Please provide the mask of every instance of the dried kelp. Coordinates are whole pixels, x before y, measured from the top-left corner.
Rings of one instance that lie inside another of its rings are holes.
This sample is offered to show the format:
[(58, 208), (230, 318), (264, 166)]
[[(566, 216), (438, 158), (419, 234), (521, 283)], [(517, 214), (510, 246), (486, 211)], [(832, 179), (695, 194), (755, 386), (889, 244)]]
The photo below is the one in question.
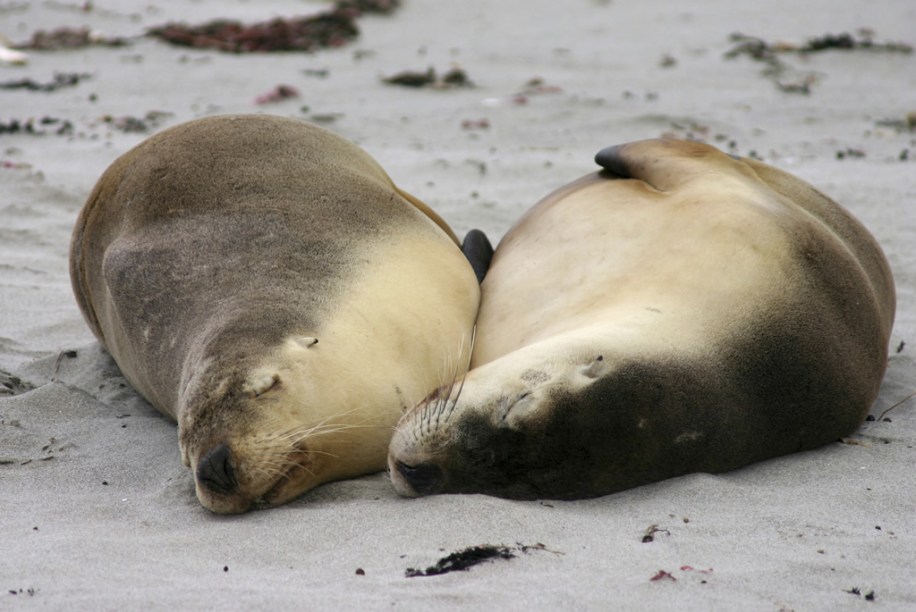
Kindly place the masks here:
[(195, 26), (178, 23), (170, 23), (148, 30), (150, 35), (175, 45), (237, 53), (297, 51), (302, 52), (312, 52), (322, 48), (340, 47), (355, 39), (359, 33), (355, 20), (365, 13), (390, 13), (399, 6), (399, 0), (339, 0), (330, 10), (310, 16), (272, 19), (268, 21), (251, 24), (222, 19)]

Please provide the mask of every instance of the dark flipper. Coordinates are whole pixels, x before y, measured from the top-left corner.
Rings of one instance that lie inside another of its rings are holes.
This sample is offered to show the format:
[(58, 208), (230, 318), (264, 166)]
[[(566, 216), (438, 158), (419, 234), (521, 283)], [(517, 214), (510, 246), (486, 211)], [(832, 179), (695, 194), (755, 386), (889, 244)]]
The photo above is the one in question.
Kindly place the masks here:
[(479, 282), (482, 282), (489, 268), (493, 256), (494, 250), (487, 236), (481, 231), (477, 229), (472, 229), (466, 235), (462, 244), (461, 249), (471, 265)]
[(640, 180), (660, 191), (673, 191), (693, 182), (708, 177), (711, 170), (746, 178), (749, 174), (745, 165), (724, 154), (715, 147), (697, 142), (672, 139), (656, 139), (633, 142), (604, 148), (596, 156), (595, 161), (607, 171), (619, 178)]
[(595, 162), (604, 169), (622, 178), (630, 178), (629, 172), (621, 155), (621, 149), (623, 145), (615, 145), (606, 147), (597, 153), (595, 157)]

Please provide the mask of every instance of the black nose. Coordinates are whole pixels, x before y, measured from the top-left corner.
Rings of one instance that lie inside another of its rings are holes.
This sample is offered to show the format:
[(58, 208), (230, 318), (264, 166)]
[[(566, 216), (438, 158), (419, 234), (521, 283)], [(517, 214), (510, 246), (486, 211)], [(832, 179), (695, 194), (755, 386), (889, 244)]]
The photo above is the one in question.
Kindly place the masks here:
[(443, 482), (443, 473), (441, 469), (438, 465), (430, 463), (425, 463), (414, 466), (408, 465), (400, 461), (396, 461), (396, 468), (401, 475), (410, 485), (417, 494), (422, 495), (434, 494), (440, 490)]
[(199, 484), (217, 493), (230, 494), (236, 491), (238, 484), (232, 462), (232, 454), (230, 448), (225, 444), (220, 444), (205, 454), (198, 464), (196, 477)]

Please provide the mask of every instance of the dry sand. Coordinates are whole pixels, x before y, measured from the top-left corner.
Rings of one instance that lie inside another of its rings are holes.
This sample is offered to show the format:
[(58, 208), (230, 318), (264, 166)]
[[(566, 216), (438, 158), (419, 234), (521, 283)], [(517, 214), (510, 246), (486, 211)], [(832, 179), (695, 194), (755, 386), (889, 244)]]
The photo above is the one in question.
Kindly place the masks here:
[[(398, 499), (382, 474), (324, 486), (286, 507), (229, 518), (211, 515), (194, 499), (191, 476), (180, 463), (174, 426), (137, 397), (93, 339), (71, 296), (67, 267), (68, 242), (75, 215), (95, 180), (113, 159), (156, 129), (215, 112), (267, 112), (321, 121), (374, 154), (398, 184), (432, 205), (460, 233), (479, 225), (496, 240), (522, 212), (553, 188), (592, 170), (592, 156), (602, 146), (669, 133), (700, 138), (742, 154), (754, 154), (815, 184), (857, 214), (883, 245), (897, 278), (899, 306), (887, 378), (872, 413), (877, 415), (916, 390), (916, 149), (914, 131), (888, 124), (916, 110), (916, 55), (859, 50), (785, 56), (784, 82), (802, 84), (811, 76), (809, 95), (781, 91), (750, 57), (725, 59), (734, 31), (786, 43), (869, 26), (878, 41), (915, 42), (916, 6), (911, 0), (737, 1), (519, 0), (443, 2), (409, 0), (392, 17), (363, 17), (360, 38), (347, 47), (310, 54), (233, 55), (183, 49), (140, 37), (127, 47), (31, 52), (26, 66), (0, 66), (0, 80), (50, 81), (55, 72), (87, 73), (88, 79), (51, 93), (0, 89), (0, 121), (48, 117), (61, 121), (38, 126), (46, 134), (0, 134), (0, 369), (28, 383), (0, 398), (0, 609), (520, 609), (686, 609), (761, 610), (916, 609), (916, 401), (912, 400), (860, 430), (853, 440), (717, 476), (696, 474), (594, 500), (571, 502), (515, 502), (480, 496), (441, 496), (416, 500)], [(195, 23), (223, 16), (252, 21), (322, 10), (328, 3), (293, 1), (152, 0), (139, 3), (100, 0), (87, 12), (65, 1), (0, 2), (0, 33), (16, 42), (38, 29), (86, 24), (109, 35), (132, 36), (171, 19)], [(471, 545), (517, 543), (547, 547), (444, 576), (407, 578), (404, 572)], [(405, 70), (446, 69), (462, 66), (477, 87), (442, 91), (385, 86), (379, 78)], [(282, 83), (298, 88), (301, 97), (258, 107), (254, 98)], [(147, 120), (150, 132), (123, 132), (125, 116)], [(538, 76), (542, 87), (514, 100)], [(55, 134), (65, 120), (73, 126), (68, 135)], [(641, 541), (654, 524), (654, 541)]]

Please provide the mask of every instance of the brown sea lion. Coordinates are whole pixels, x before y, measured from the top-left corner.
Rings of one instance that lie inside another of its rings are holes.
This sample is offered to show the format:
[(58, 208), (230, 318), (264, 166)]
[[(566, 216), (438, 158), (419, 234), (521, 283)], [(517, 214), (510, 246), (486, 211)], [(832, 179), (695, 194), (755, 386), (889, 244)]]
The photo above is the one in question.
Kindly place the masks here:
[(396, 490), (407, 496), (445, 492), (478, 492), (513, 498), (578, 498), (596, 496), (692, 472), (723, 472), (760, 460), (824, 445), (856, 430), (874, 401), (885, 370), (896, 299), (891, 272), (878, 244), (863, 226), (830, 198), (793, 176), (752, 159), (738, 160), (702, 143), (654, 139), (605, 149), (595, 158), (604, 169), (558, 189), (533, 207), (500, 241), (484, 283), (471, 371), (462, 379), (434, 393), (402, 418), (389, 450), (389, 468)]
[(219, 513), (242, 512), (253, 506), (280, 504), (323, 482), (383, 470), (392, 428), (404, 411), (466, 365), (470, 337), (479, 302), (479, 286), (450, 229), (431, 209), (397, 188), (379, 165), (359, 147), (323, 129), (296, 120), (254, 115), (212, 117), (186, 123), (157, 134), (117, 159), (99, 180), (76, 222), (71, 248), (71, 277), (77, 301), (92, 330), (136, 389), (159, 410), (178, 421), (181, 455), (195, 475), (197, 496), (205, 507)]

